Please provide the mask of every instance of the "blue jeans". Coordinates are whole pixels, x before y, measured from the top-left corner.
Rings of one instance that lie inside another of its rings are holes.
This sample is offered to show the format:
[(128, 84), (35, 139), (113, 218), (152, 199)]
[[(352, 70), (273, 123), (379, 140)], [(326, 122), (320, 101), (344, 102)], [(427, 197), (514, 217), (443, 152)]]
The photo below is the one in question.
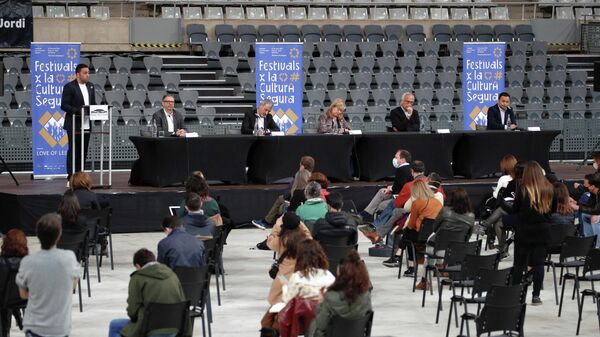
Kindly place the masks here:
[[(130, 321), (129, 319), (112, 319), (109, 325), (109, 330), (108, 337), (121, 337), (120, 333), (121, 331)], [(151, 335), (149, 336), (156, 337), (174, 337), (177, 335), (175, 334), (158, 334), (156, 335)]]
[(596, 235), (597, 237), (596, 244), (596, 248), (600, 248), (600, 215), (598, 218), (595, 223), (591, 221), (592, 215), (586, 214), (582, 214), (582, 222), (583, 236), (586, 237)]
[(393, 199), (377, 217), (373, 223), (373, 225), (377, 228), (378, 228), (386, 224), (387, 222), (391, 217), (395, 208), (395, 204)]

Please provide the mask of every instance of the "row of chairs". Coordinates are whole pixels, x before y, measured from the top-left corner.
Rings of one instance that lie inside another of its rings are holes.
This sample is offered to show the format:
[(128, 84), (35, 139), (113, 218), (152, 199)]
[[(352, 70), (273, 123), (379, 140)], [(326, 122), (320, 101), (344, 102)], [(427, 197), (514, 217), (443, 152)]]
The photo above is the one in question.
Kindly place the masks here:
[(45, 6), (35, 5), (32, 8), (32, 13), (34, 18), (41, 18), (45, 17), (52, 18), (85, 18), (89, 17), (97, 19), (101, 19), (105, 20), (110, 18), (110, 8), (107, 6), (101, 6), (95, 5), (89, 6), (89, 12), (87, 6), (69, 6), (67, 7), (59, 5), (49, 5)]
[[(294, 25), (283, 25), (279, 27), (272, 25), (261, 25), (257, 27), (247, 24), (234, 26), (229, 24), (217, 24), (215, 28), (215, 35), (218, 42), (227, 43), (241, 41), (253, 43), (258, 41), (267, 42), (296, 42), (300, 41), (309, 42), (317, 42), (321, 41), (338, 42), (344, 41), (357, 42), (370, 41), (368, 42), (397, 41), (409, 40), (421, 42), (425, 41), (428, 35), (424, 30), (423, 26), (418, 24), (400, 25), (367, 25), (363, 27), (353, 24), (342, 26), (335, 24), (326, 24), (321, 27), (313, 24), (307, 24), (299, 27)], [(523, 41), (532, 42), (535, 38), (531, 25), (527, 24), (522, 24), (515, 26), (514, 31), (511, 26), (503, 24), (493, 26), (482, 24), (472, 26), (463, 24), (455, 25), (452, 30), (448, 24), (437, 24), (432, 27), (431, 39), (442, 42), (447, 42), (451, 40), (456, 40), (465, 42), (474, 41), (484, 42), (497, 41), (509, 42), (514, 41)], [(203, 25), (199, 24), (190, 24), (186, 30), (191, 43), (199, 43), (208, 40), (208, 36)]]

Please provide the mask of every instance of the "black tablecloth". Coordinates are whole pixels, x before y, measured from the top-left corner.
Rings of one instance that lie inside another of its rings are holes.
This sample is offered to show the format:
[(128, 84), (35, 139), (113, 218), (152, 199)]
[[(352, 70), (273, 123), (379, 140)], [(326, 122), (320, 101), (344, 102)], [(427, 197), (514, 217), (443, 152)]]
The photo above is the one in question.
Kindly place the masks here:
[(182, 183), (194, 170), (200, 170), (212, 180), (219, 180), (234, 183), (246, 183), (246, 174), (245, 170), (247, 157), (250, 147), (254, 141), (255, 136), (217, 137), (208, 136), (196, 138), (186, 138), (170, 137), (162, 138), (140, 137), (130, 137), (138, 152), (139, 158), (134, 164), (129, 181), (133, 185), (167, 186)]
[(314, 135), (303, 135), (279, 137), (257, 137), (255, 142), (250, 151), (248, 158), (248, 176), (250, 181), (262, 184), (274, 182), (283, 178), (292, 176), (298, 169), (300, 158), (306, 155), (312, 156), (316, 163), (315, 171), (324, 173), (328, 178), (338, 181), (348, 181), (352, 180), (351, 169), (351, 158), (356, 137), (348, 135)]
[(503, 156), (509, 154), (513, 154), (519, 161), (531, 160), (535, 160), (548, 172), (550, 172), (549, 161), (549, 151), (552, 141), (561, 132), (556, 130), (547, 130), (543, 131), (516, 131), (512, 132), (506, 131), (487, 131), (463, 132), (461, 137), (454, 148), (453, 163), (453, 167), (454, 175), (459, 175), (468, 178), (476, 178), (495, 173), (500, 171), (499, 163)]
[(454, 133), (450, 134), (393, 133), (382, 133), (380, 134), (365, 134), (361, 136), (357, 143), (356, 153), (359, 160), (360, 174), (361, 180), (374, 181), (382, 179), (386, 177), (393, 176), (395, 171), (392, 165), (392, 159), (398, 149), (404, 149), (410, 152), (413, 160), (420, 160), (424, 162), (426, 167), (426, 172), (435, 172), (446, 178), (453, 178), (452, 164), (451, 166), (453, 149), (457, 141), (463, 135)]

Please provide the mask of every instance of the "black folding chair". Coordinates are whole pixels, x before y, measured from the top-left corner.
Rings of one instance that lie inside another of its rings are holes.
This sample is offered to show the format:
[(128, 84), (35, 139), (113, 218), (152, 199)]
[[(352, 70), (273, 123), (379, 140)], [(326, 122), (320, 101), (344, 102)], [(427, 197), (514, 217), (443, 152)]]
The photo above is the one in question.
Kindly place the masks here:
[[(88, 245), (89, 229), (78, 233), (63, 232), (56, 247), (63, 249), (73, 251), (78, 262), (82, 264), (84, 269), (83, 278), (87, 280), (88, 297), (91, 297), (91, 290), (89, 276), (89, 254)], [(81, 278), (78, 278), (78, 293), (80, 312), (83, 312), (81, 288)]]
[(576, 285), (579, 291), (579, 281), (589, 281), (591, 284), (591, 289), (585, 289), (581, 291), (581, 301), (578, 308), (578, 320), (576, 334), (579, 335), (581, 321), (584, 302), (584, 299), (588, 296), (595, 300), (597, 307), (597, 313), (599, 326), (600, 328), (600, 291), (596, 290), (593, 283), (600, 281), (600, 249), (595, 248), (590, 250), (590, 251), (586, 257), (583, 269), (582, 276), (578, 277)]
[(333, 275), (337, 275), (337, 267), (341, 259), (347, 255), (349, 251), (353, 250), (357, 250), (358, 245), (350, 245), (338, 246), (323, 244), (322, 247), (328, 260), (329, 264), (329, 270)]
[[(485, 304), (479, 315), (475, 318), (476, 326), (476, 333), (478, 337), (484, 333), (488, 333), (502, 331), (502, 336), (515, 336), (514, 331), (519, 336), (523, 336), (523, 330), (526, 304), (525, 301), (527, 288), (527, 284), (521, 284), (509, 286), (492, 286), (487, 293)], [(467, 325), (467, 336), (471, 336)], [(461, 327), (461, 336), (462, 334), (462, 325)]]
[[(192, 327), (192, 333), (195, 318), (200, 317), (202, 320), (202, 328), (203, 336), (206, 336), (205, 310), (210, 297), (208, 296), (210, 280), (210, 272), (208, 266), (198, 268), (188, 267), (176, 267), (174, 271), (179, 279), (185, 294), (187, 300), (190, 301), (190, 315)], [(208, 323), (208, 336), (212, 337), (210, 322), (206, 319)]]
[(189, 318), (189, 311), (190, 301), (181, 302), (172, 304), (150, 303), (145, 307), (143, 320), (142, 321), (139, 336), (148, 336), (149, 333), (155, 330), (162, 329), (177, 329), (177, 337), (184, 337), (186, 331)]
[[(112, 225), (111, 221), (112, 219), (112, 206), (107, 208), (99, 209), (81, 209), (80, 214), (84, 216), (89, 220), (96, 218), (98, 219), (97, 230), (94, 236), (94, 244), (100, 244), (105, 237), (108, 240), (109, 250), (109, 255), (111, 266), (111, 270), (114, 270), (113, 250), (112, 233), (111, 229)], [(103, 255), (99, 252), (94, 252), (100, 255), (99, 264), (101, 267)], [(99, 278), (101, 274), (98, 272)]]
[[(424, 219), (421, 224), (420, 230), (418, 234), (418, 237), (416, 242), (402, 238), (400, 240), (400, 244), (404, 244), (406, 248), (402, 250), (399, 260), (399, 273), (398, 277), (400, 277), (401, 271), (402, 262), (405, 250), (408, 249), (412, 252), (414, 268), (413, 283), (412, 291), (415, 292), (417, 282), (418, 268), (418, 260), (419, 256), (424, 256), (425, 251), (424, 248), (418, 250), (417, 247), (425, 247), (428, 238), (433, 232), (433, 219)], [(409, 264), (409, 254), (407, 254), (406, 263), (408, 268)]]
[[(575, 236), (576, 231), (577, 229), (575, 225), (571, 224), (555, 224), (550, 226), (550, 230), (549, 232), (550, 238), (547, 251), (547, 256), (544, 265), (549, 269), (555, 261), (552, 260), (552, 255), (561, 253), (563, 243), (567, 237)], [(556, 282), (554, 282), (555, 298), (556, 305), (560, 304), (559, 303), (558, 294), (558, 290)]]
[(1, 319), (8, 325), (6, 326), (2, 325), (1, 329), (2, 337), (8, 336), (10, 330), (11, 320), (11, 316), (14, 316), (16, 323), (20, 330), (23, 330), (23, 317), (24, 311), (27, 305), (27, 300), (21, 299), (18, 287), (15, 281), (18, 270), (11, 270), (9, 266), (4, 264), (0, 266), (0, 297), (1, 295), (0, 304), (2, 309), (6, 311), (7, 317)]
[(339, 316), (333, 316), (329, 324), (327, 332), (327, 337), (336, 337), (340, 336), (349, 337), (370, 337), (373, 318), (373, 311), (369, 311), (366, 315), (358, 319), (346, 319)]

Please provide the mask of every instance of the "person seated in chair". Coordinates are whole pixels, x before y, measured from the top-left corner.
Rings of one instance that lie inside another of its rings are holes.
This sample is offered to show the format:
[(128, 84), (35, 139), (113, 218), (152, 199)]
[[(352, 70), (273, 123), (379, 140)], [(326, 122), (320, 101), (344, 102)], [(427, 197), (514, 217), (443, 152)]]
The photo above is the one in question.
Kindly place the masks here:
[(402, 96), (400, 106), (390, 111), (390, 115), (392, 123), (392, 130), (395, 132), (420, 132), (420, 119), (417, 110), (413, 109), (413, 105), (415, 101), (415, 96), (410, 92), (405, 92)]
[(304, 192), (306, 197), (306, 201), (301, 205), (297, 208), (296, 213), (300, 218), (304, 222), (311, 222), (313, 223), (318, 220), (324, 218), (328, 210), (325, 201), (321, 197), (321, 185), (314, 180), (306, 185)]
[(249, 135), (255, 134), (256, 135), (267, 135), (275, 131), (280, 131), (279, 127), (273, 118), (272, 112), (274, 104), (271, 100), (267, 99), (261, 101), (256, 110), (247, 112), (244, 117), (241, 128), (241, 133)]
[(98, 196), (91, 190), (92, 186), (92, 181), (90, 175), (84, 171), (80, 171), (73, 174), (69, 182), (70, 190), (74, 192), (77, 197), (79, 203), (80, 209), (100, 209), (102, 206), (98, 200)]
[(344, 117), (344, 112), (346, 108), (344, 101), (340, 98), (333, 101), (327, 111), (318, 118), (318, 128), (317, 126), (318, 133), (325, 134), (347, 134), (351, 129), (351, 127)]
[(163, 219), (162, 226), (163, 230), (167, 236), (158, 243), (158, 262), (162, 263), (168, 266), (173, 270), (177, 267), (201, 267), (205, 265), (204, 252), (204, 244), (193, 235), (187, 232), (181, 224), (180, 220), (176, 217), (167, 217)]
[(357, 228), (362, 222), (358, 216), (352, 215), (341, 211), (343, 204), (343, 197), (337, 192), (330, 192), (327, 198), (327, 203), (328, 211), (323, 219), (319, 219), (314, 223), (312, 233), (313, 239), (323, 244), (328, 244), (340, 246), (353, 245), (357, 244)]
[(510, 95), (505, 92), (501, 92), (498, 97), (498, 102), (494, 105), (488, 109), (487, 116), (487, 130), (506, 130), (508, 129), (513, 130), (517, 128), (516, 120), (515, 115), (513, 111), (510, 106)]
[(185, 206), (187, 213), (181, 220), (181, 224), (188, 233), (195, 236), (214, 237), (217, 229), (215, 221), (211, 218), (204, 215), (202, 208), (202, 202), (201, 197), (197, 194), (192, 192), (187, 194), (185, 201)]
[(184, 125), (184, 115), (180, 112), (174, 109), (175, 100), (173, 95), (168, 94), (163, 97), (162, 104), (163, 108), (153, 114), (152, 119), (155, 122), (159, 132), (163, 131), (165, 135), (174, 136), (185, 137), (186, 131)]
[[(133, 257), (133, 264), (136, 270), (130, 276), (127, 304), (127, 314), (130, 319), (113, 319), (110, 323), (108, 337), (121, 337), (140, 336), (145, 309), (149, 303), (162, 303), (166, 304), (182, 302), (186, 300), (184, 292), (177, 275), (167, 266), (157, 262), (154, 254), (147, 249), (143, 248), (137, 251)], [(168, 329), (160, 329), (152, 331), (151, 336), (175, 337), (178, 333), (177, 329), (170, 328)], [(191, 325), (189, 321), (186, 325), (188, 330), (180, 335), (191, 336)]]
[[(3, 237), (0, 255), (0, 269), (4, 273), (8, 274), (10, 272), (14, 273), (18, 272), (21, 261), (28, 253), (27, 238), (22, 230), (13, 228)], [(11, 324), (11, 314), (15, 316), (16, 319), (21, 319), (21, 310), (13, 309), (0, 309), (1, 328), (2, 336), (9, 336)], [(11, 294), (6, 292), (7, 299), (19, 299), (19, 293)], [(16, 281), (5, 276), (5, 282), (14, 282)], [(9, 284), (3, 284), (2, 287), (6, 287)], [(17, 290), (17, 287), (13, 285), (13, 289)]]

